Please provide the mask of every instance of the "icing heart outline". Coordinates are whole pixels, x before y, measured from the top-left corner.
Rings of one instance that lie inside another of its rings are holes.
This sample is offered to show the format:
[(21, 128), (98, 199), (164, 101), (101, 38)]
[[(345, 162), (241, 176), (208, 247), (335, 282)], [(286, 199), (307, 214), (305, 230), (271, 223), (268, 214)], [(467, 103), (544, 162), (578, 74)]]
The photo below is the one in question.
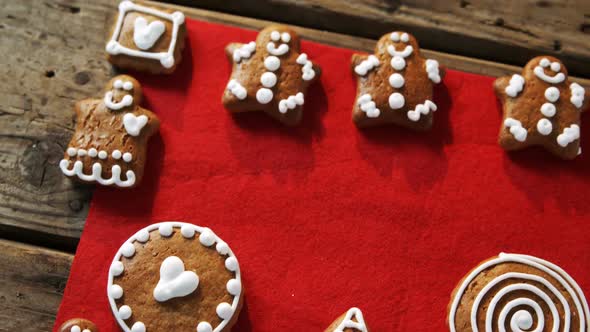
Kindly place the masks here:
[(132, 113), (126, 113), (123, 118), (123, 124), (128, 134), (132, 136), (138, 136), (143, 128), (148, 122), (148, 117), (145, 115), (136, 116)]
[(199, 277), (194, 271), (185, 271), (184, 262), (178, 257), (174, 256), (170, 256), (163, 261), (160, 268), (160, 279), (153, 292), (153, 295), (156, 301), (161, 302), (167, 301), (173, 298), (186, 296), (194, 292), (197, 288), (199, 284)]
[(140, 16), (135, 19), (134, 26), (134, 31), (133, 38), (134, 42), (138, 48), (145, 51), (151, 48), (162, 35), (165, 32), (166, 28), (165, 24), (161, 21), (157, 20), (153, 21), (148, 24), (146, 19)]

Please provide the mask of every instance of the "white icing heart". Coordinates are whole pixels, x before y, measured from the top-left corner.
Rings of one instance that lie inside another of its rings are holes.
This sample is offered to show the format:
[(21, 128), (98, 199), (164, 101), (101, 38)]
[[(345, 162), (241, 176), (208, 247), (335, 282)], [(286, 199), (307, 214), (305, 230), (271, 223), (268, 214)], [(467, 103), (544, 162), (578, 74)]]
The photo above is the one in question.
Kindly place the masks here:
[(134, 26), (134, 34), (133, 38), (135, 43), (139, 49), (143, 50), (147, 50), (151, 48), (155, 43), (162, 35), (165, 31), (166, 28), (164, 23), (161, 21), (152, 21), (148, 26), (147, 21), (144, 17), (139, 16), (135, 19)]
[(185, 271), (184, 263), (181, 259), (175, 256), (170, 256), (164, 260), (160, 268), (160, 279), (153, 292), (154, 299), (159, 302), (164, 302), (173, 298), (186, 296), (194, 292), (197, 288), (199, 284), (199, 278), (195, 272), (191, 271)]
[(136, 116), (131, 113), (126, 113), (123, 118), (123, 123), (126, 130), (129, 135), (134, 136), (138, 136), (143, 127), (147, 124), (149, 118), (145, 115)]

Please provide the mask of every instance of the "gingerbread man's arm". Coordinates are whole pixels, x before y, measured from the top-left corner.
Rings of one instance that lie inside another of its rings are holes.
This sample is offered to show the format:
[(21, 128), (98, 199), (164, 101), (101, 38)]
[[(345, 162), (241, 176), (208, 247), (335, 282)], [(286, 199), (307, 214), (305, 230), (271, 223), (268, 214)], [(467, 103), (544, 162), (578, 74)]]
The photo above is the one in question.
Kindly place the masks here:
[(571, 83), (569, 86), (570, 92), (571, 94), (570, 101), (579, 111), (584, 112), (590, 105), (590, 98), (587, 97), (585, 89), (577, 83)]
[(231, 63), (238, 63), (244, 59), (250, 58), (255, 51), (256, 47), (256, 43), (253, 41), (247, 44), (237, 43), (231, 43), (226, 46), (225, 51), (226, 55), (228, 59)]
[(501, 77), (495, 80), (494, 84), (494, 88), (497, 95), (502, 97), (502, 100), (509, 97), (514, 98), (518, 97), (524, 88), (525, 82), (524, 77), (518, 74), (513, 74), (515, 75)]
[(441, 82), (443, 77), (445, 76), (446, 71), (444, 67), (439, 65), (438, 60), (428, 59), (425, 62), (425, 70), (427, 74), (429, 79), (434, 83), (437, 84)]
[(374, 55), (369, 55), (353, 54), (351, 64), (353, 72), (360, 76), (364, 76), (371, 71), (380, 65), (379, 59)]
[(144, 129), (142, 129), (146, 131), (141, 133), (146, 135), (146, 137), (150, 137), (156, 133), (159, 129), (160, 125), (160, 121), (158, 117), (152, 112), (148, 110), (138, 106), (135, 112), (133, 112), (135, 116), (138, 116), (145, 115), (148, 119)]

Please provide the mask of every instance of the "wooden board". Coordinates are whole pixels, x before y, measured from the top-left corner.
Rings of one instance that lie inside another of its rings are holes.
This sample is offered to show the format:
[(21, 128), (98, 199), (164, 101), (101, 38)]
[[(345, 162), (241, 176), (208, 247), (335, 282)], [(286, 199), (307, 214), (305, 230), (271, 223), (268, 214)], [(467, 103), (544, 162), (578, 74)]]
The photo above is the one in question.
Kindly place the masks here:
[(397, 29), (405, 30), (414, 34), (424, 48), (499, 62), (523, 66), (530, 58), (540, 54), (550, 54), (561, 58), (572, 73), (590, 78), (590, 67), (587, 62), (590, 57), (590, 0), (556, 0), (550, 1), (528, 0), (469, 0), (447, 1), (415, 0), (356, 0), (352, 1), (332, 0), (249, 0), (245, 1), (193, 0), (168, 0), (188, 6), (196, 6), (245, 16), (277, 21), (360, 37), (375, 39), (387, 32)]
[[(0, 51), (5, 65), (0, 66), (0, 74), (5, 79), (0, 82), (0, 97), (3, 102), (0, 106), (0, 235), (13, 239), (73, 251), (81, 234), (91, 197), (91, 186), (78, 185), (61, 175), (58, 163), (71, 135), (74, 124), (72, 107), (76, 100), (97, 95), (114, 71), (105, 59), (104, 45), (109, 22), (116, 14), (117, 0), (74, 1), (52, 0), (43, 1), (27, 0), (16, 1), (0, 0), (2, 14)], [(450, 68), (489, 75), (498, 76), (519, 71), (518, 67), (487, 61), (425, 50), (427, 56), (439, 60)], [(333, 45), (367, 51), (373, 50), (375, 40), (303, 27), (296, 27), (304, 38)], [(259, 30), (272, 22), (206, 10), (180, 7), (173, 7), (184, 11), (188, 17)], [(297, 4), (308, 15), (309, 10), (306, 2)], [(266, 10), (263, 2), (251, 0), (252, 4)], [(361, 13), (367, 5), (361, 1), (358, 6)], [(590, 80), (577, 80), (589, 88)], [(374, 21), (379, 25), (383, 17), (376, 15)], [(327, 13), (324, 20), (337, 20)], [(448, 35), (438, 35), (442, 40)]]
[(21, 244), (0, 239), (0, 267), (0, 318), (0, 331), (12, 332), (17, 331), (28, 332), (51, 331), (67, 280), (73, 256), (68, 254), (33, 246)]

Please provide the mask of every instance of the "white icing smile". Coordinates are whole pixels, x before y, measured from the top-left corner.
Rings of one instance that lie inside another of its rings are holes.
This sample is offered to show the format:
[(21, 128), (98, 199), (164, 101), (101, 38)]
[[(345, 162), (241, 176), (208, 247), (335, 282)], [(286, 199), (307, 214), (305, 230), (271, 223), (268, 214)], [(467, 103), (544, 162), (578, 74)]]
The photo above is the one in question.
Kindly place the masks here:
[[(548, 59), (544, 58), (540, 61), (539, 65), (534, 68), (534, 72), (537, 77), (542, 80), (548, 83), (553, 84), (557, 84), (563, 82), (565, 79), (565, 74), (560, 72), (561, 68), (560, 63), (556, 62), (551, 63)], [(551, 70), (557, 73), (553, 76), (546, 75), (544, 68), (548, 68), (549, 66)]]
[(160, 279), (152, 294), (157, 302), (164, 302), (173, 298), (186, 296), (194, 292), (197, 288), (199, 284), (199, 278), (195, 272), (191, 271), (185, 271), (184, 263), (181, 259), (175, 256), (170, 256), (163, 261), (160, 270)]
[(387, 49), (388, 53), (393, 57), (399, 56), (397, 57), (405, 58), (411, 55), (413, 51), (413, 47), (411, 45), (407, 45), (404, 49), (403, 51), (397, 51), (394, 45), (389, 45)]
[[(129, 95), (125, 95), (119, 102), (113, 102), (113, 91), (109, 91), (105, 93), (104, 102), (107, 107), (112, 110), (119, 110), (125, 107), (131, 106), (133, 103), (133, 96)], [(116, 80), (113, 84), (114, 89), (123, 89), (130, 92), (133, 88), (133, 83), (128, 81), (124, 82), (121, 80)]]

